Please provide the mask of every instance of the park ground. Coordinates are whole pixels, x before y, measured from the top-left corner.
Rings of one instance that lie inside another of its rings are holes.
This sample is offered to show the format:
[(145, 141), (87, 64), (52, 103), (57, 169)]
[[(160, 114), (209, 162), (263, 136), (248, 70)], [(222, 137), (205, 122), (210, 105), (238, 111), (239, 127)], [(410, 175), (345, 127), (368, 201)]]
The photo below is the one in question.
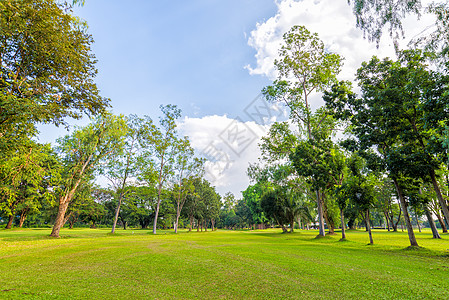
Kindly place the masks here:
[(416, 233), (421, 249), (407, 249), (408, 239), (406, 232), (373, 231), (375, 245), (368, 245), (368, 234), (363, 231), (347, 231), (347, 241), (339, 241), (339, 234), (316, 239), (317, 231), (299, 231), (292, 234), (281, 234), (280, 230), (195, 232), (174, 234), (170, 231), (159, 231), (156, 236), (147, 230), (120, 230), (111, 236), (108, 229), (63, 229), (59, 239), (49, 238), (50, 229), (24, 229), (20, 230), (0, 230), (0, 299), (231, 299), (449, 299), (449, 235), (443, 235), (441, 240), (432, 240), (430, 232)]

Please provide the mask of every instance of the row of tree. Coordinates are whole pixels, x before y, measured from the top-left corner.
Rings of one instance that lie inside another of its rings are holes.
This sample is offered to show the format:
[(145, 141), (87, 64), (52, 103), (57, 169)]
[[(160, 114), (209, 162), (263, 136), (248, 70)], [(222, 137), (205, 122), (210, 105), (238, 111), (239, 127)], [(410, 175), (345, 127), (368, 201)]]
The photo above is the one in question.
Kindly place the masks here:
[[(203, 177), (203, 160), (196, 157), (187, 137), (180, 137), (177, 132), (176, 121), (182, 113), (173, 105), (161, 106), (162, 116), (158, 122), (147, 116), (118, 116), (107, 112), (110, 100), (100, 96), (94, 80), (97, 72), (95, 56), (91, 53), (92, 37), (87, 32), (87, 24), (72, 14), (71, 5), (66, 2), (48, 0), (0, 1), (0, 213), (2, 218), (7, 220), (6, 228), (10, 228), (17, 217), (19, 226), (23, 225), (28, 216), (33, 216), (36, 222), (54, 222), (51, 236), (58, 237), (60, 229), (68, 222), (72, 225), (79, 219), (96, 222), (113, 210), (111, 218), (113, 233), (120, 218), (124, 224), (137, 220), (142, 227), (147, 227), (151, 219), (155, 234), (163, 205), (173, 205), (173, 221), (176, 232), (183, 212), (187, 212), (192, 225), (194, 219), (201, 223), (212, 222), (212, 228), (220, 210), (220, 197)], [(54, 147), (36, 142), (37, 125), (43, 123), (67, 126), (66, 118), (80, 119), (85, 114), (92, 119), (87, 126), (75, 128), (71, 134), (59, 139)], [(96, 188), (94, 182), (100, 175), (108, 179), (110, 188), (106, 191)], [(84, 1), (72, 1), (75, 5)], [(170, 215), (164, 211), (163, 217)]]
[[(412, 246), (418, 246), (410, 219), (410, 210), (417, 216), (425, 215), (435, 238), (440, 238), (433, 219), (434, 214), (445, 233), (449, 214), (447, 199), (448, 157), (449, 85), (448, 66), (441, 57), (445, 53), (427, 52), (418, 49), (398, 51), (398, 60), (372, 58), (357, 70), (356, 79), (360, 93), (353, 92), (351, 83), (337, 80), (343, 60), (339, 55), (327, 52), (320, 38), (302, 26), (295, 26), (284, 35), (284, 41), (275, 64), (279, 78), (262, 91), (268, 101), (283, 103), (290, 113), (289, 121), (274, 123), (260, 145), (262, 156), (259, 163), (248, 167), (248, 174), (255, 184), (251, 189), (256, 190), (262, 211), (287, 231), (287, 225), (293, 230), (295, 220), (318, 221), (319, 235), (325, 236), (325, 223), (331, 234), (341, 221), (342, 234), (345, 239), (346, 217), (351, 225), (359, 216), (364, 220), (372, 243), (370, 220), (372, 211), (382, 212), (389, 227), (397, 228), (398, 221), (394, 221), (393, 203), (397, 200)], [(325, 104), (317, 109), (312, 110), (310, 101), (312, 94), (320, 91)], [(310, 207), (310, 201), (314, 197), (317, 205)]]

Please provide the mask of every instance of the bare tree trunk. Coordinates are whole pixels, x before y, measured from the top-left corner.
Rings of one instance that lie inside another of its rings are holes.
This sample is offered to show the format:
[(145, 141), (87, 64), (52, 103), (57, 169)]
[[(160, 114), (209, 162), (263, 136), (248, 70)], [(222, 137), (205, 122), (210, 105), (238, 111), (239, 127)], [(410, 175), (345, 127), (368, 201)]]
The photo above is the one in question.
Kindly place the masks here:
[(121, 191), (119, 196), (118, 203), (116, 210), (113, 224), (112, 228), (111, 233), (115, 233), (116, 226), (118, 219), (120, 211), (121, 204), (122, 202), (123, 194)]
[(205, 231), (207, 232), (208, 223), (206, 218), (206, 220), (204, 221), (205, 225)]
[(212, 229), (210, 230), (214, 231), (215, 229), (214, 225), (215, 221), (216, 220), (212, 219), (211, 220)]
[(441, 216), (439, 212), (436, 212), (435, 214), (437, 217), (440, 225), (442, 229), (442, 233), (447, 233), (448, 231), (444, 221)]
[(10, 229), (12, 228), (12, 224), (14, 219), (14, 214), (12, 214), (9, 216), (9, 220), (6, 227), (4, 228), (6, 229)]
[(345, 227), (344, 214), (343, 209), (340, 209), (341, 224), (342, 232), (342, 239), (346, 239), (345, 231)]
[(190, 216), (190, 223), (189, 232), (191, 232), (193, 228), (194, 225), (193, 220), (193, 216)]
[(394, 184), (400, 201), (402, 211), (404, 215), (405, 223), (406, 221), (407, 230), (409, 237), (409, 239), (411, 246), (418, 246), (413, 230), (408, 213), (406, 204), (404, 196), (402, 190), (399, 185), (396, 179), (393, 179)]
[(421, 225), (420, 227), (418, 216), (417, 210), (415, 207), (415, 218), (418, 228), (418, 229), (421, 234)]
[(428, 205), (423, 205), (424, 210), (430, 226), (432, 231), (433, 237), (433, 238), (437, 239), (441, 239), (440, 235), (439, 234), (434, 221), (432, 215), (427, 206)]
[(446, 202), (443, 197), (438, 183), (436, 179), (436, 176), (434, 171), (433, 169), (430, 173), (431, 180), (438, 199), (439, 203), (445, 219), (449, 221), (449, 210), (447, 205)]
[(370, 242), (370, 244), (373, 244), (373, 240), (371, 228), (370, 223), (369, 217), (370, 219), (369, 210), (370, 209), (366, 210), (365, 216), (365, 220), (366, 226), (368, 229), (369, 236)]
[(319, 235), (321, 236), (325, 236), (325, 232), (323, 214), (322, 204), (321, 202), (319, 190), (316, 190), (317, 202), (318, 213), (319, 231)]
[(389, 232), (390, 230), (390, 221), (388, 211), (384, 211), (384, 213), (386, 220), (386, 224)]
[(175, 233), (178, 233), (178, 228), (180, 213), (179, 209), (179, 205), (178, 203), (178, 208), (176, 216), (176, 221), (174, 227)]
[(67, 210), (69, 202), (63, 197), (60, 202), (58, 210), (58, 213), (56, 217), (55, 223), (54, 225), (50, 236), (55, 237), (59, 237), (59, 233), (65, 222), (65, 214)]

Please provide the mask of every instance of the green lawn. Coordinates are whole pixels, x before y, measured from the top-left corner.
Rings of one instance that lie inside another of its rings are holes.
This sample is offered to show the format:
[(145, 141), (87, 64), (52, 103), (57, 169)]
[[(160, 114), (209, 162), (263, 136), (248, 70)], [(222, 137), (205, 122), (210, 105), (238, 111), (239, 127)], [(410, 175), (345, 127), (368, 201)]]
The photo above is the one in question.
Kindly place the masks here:
[(408, 239), (406, 233), (374, 231), (374, 245), (367, 245), (368, 235), (363, 231), (348, 231), (347, 236), (349, 241), (339, 242), (339, 235), (315, 240), (316, 231), (303, 231), (292, 234), (281, 234), (279, 230), (255, 231), (223, 231), (195, 233), (182, 232), (178, 235), (162, 231), (156, 236), (145, 230), (120, 230), (112, 237), (107, 229), (62, 229), (60, 239), (49, 238), (50, 229), (8, 230), (0, 230), (0, 299), (140, 299), (183, 299), (187, 298), (208, 299), (282, 299), (289, 298), (320, 299), (449, 299), (449, 235), (443, 235), (443, 240), (432, 240), (429, 232), (417, 233), (418, 242), (424, 249), (407, 251)]

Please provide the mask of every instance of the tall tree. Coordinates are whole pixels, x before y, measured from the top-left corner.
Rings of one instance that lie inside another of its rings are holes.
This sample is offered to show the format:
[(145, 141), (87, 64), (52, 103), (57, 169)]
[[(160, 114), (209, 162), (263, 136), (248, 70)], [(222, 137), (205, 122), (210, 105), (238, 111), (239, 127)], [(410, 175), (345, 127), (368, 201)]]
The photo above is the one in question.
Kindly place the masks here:
[[(320, 128), (322, 121), (312, 125), (312, 116), (313, 112), (311, 108), (310, 97), (314, 92), (319, 92), (325, 89), (334, 81), (341, 68), (342, 63), (342, 59), (339, 55), (326, 51), (324, 44), (318, 37), (317, 33), (312, 33), (303, 26), (294, 26), (291, 30), (283, 35), (284, 42), (279, 52), (280, 59), (275, 61), (275, 65), (278, 72), (278, 78), (273, 85), (265, 88), (263, 92), (267, 99), (285, 104), (290, 109), (290, 117), (305, 134), (306, 139), (313, 139), (312, 133), (314, 125)], [(322, 220), (322, 213), (319, 208), (320, 231), (319, 234), (325, 236), (324, 223)], [(321, 205), (319, 192), (317, 190), (316, 194), (318, 209)], [(325, 119), (327, 115), (322, 116)]]
[(58, 212), (52, 231), (51, 236), (55, 237), (59, 237), (59, 232), (64, 223), (66, 211), (78, 187), (88, 174), (94, 170), (105, 157), (121, 151), (124, 141), (124, 137), (126, 133), (126, 122), (123, 116), (116, 116), (109, 114), (105, 114), (93, 120), (93, 122), (85, 127), (76, 129), (73, 133), (58, 140), (58, 149), (64, 165), (62, 190), (60, 194)]
[(91, 51), (92, 37), (87, 32), (85, 24), (72, 15), (66, 4), (52, 0), (6, 0), (0, 2), (0, 154), (7, 156), (8, 152), (17, 147), (18, 137), (30, 136), (36, 133), (35, 124), (39, 122), (59, 124), (65, 124), (64, 117), (80, 118), (85, 113), (92, 115), (103, 111), (108, 104), (109, 100), (99, 96), (98, 90), (94, 82), (94, 78), (97, 72), (95, 65), (96, 60)]
[(126, 118), (127, 124), (127, 128), (124, 146), (122, 151), (117, 151), (112, 155), (108, 155), (106, 163), (101, 172), (108, 178), (115, 192), (117, 200), (117, 204), (111, 233), (114, 233), (118, 219), (123, 198), (127, 192), (130, 180), (136, 177), (139, 146), (139, 140), (142, 134), (141, 125), (144, 120), (134, 115), (132, 115)]
[(157, 188), (157, 199), (154, 222), (153, 223), (153, 234), (156, 234), (158, 218), (161, 201), (161, 193), (163, 188), (174, 173), (174, 166), (178, 148), (179, 139), (177, 135), (177, 128), (176, 121), (181, 115), (181, 110), (172, 104), (165, 106), (161, 106), (162, 116), (159, 123), (160, 127), (157, 127), (147, 116), (147, 120), (142, 128), (143, 131), (141, 143), (142, 147), (142, 168), (141, 177), (145, 178), (148, 183), (155, 181)]
[(174, 229), (177, 234), (180, 215), (188, 194), (193, 192), (194, 187), (193, 184), (192, 179), (203, 175), (204, 171), (203, 165), (204, 161), (195, 157), (194, 156), (194, 149), (190, 145), (189, 137), (184, 137), (184, 139), (179, 140), (177, 144), (177, 151), (173, 166), (174, 170), (175, 191), (176, 205), (176, 219)]

